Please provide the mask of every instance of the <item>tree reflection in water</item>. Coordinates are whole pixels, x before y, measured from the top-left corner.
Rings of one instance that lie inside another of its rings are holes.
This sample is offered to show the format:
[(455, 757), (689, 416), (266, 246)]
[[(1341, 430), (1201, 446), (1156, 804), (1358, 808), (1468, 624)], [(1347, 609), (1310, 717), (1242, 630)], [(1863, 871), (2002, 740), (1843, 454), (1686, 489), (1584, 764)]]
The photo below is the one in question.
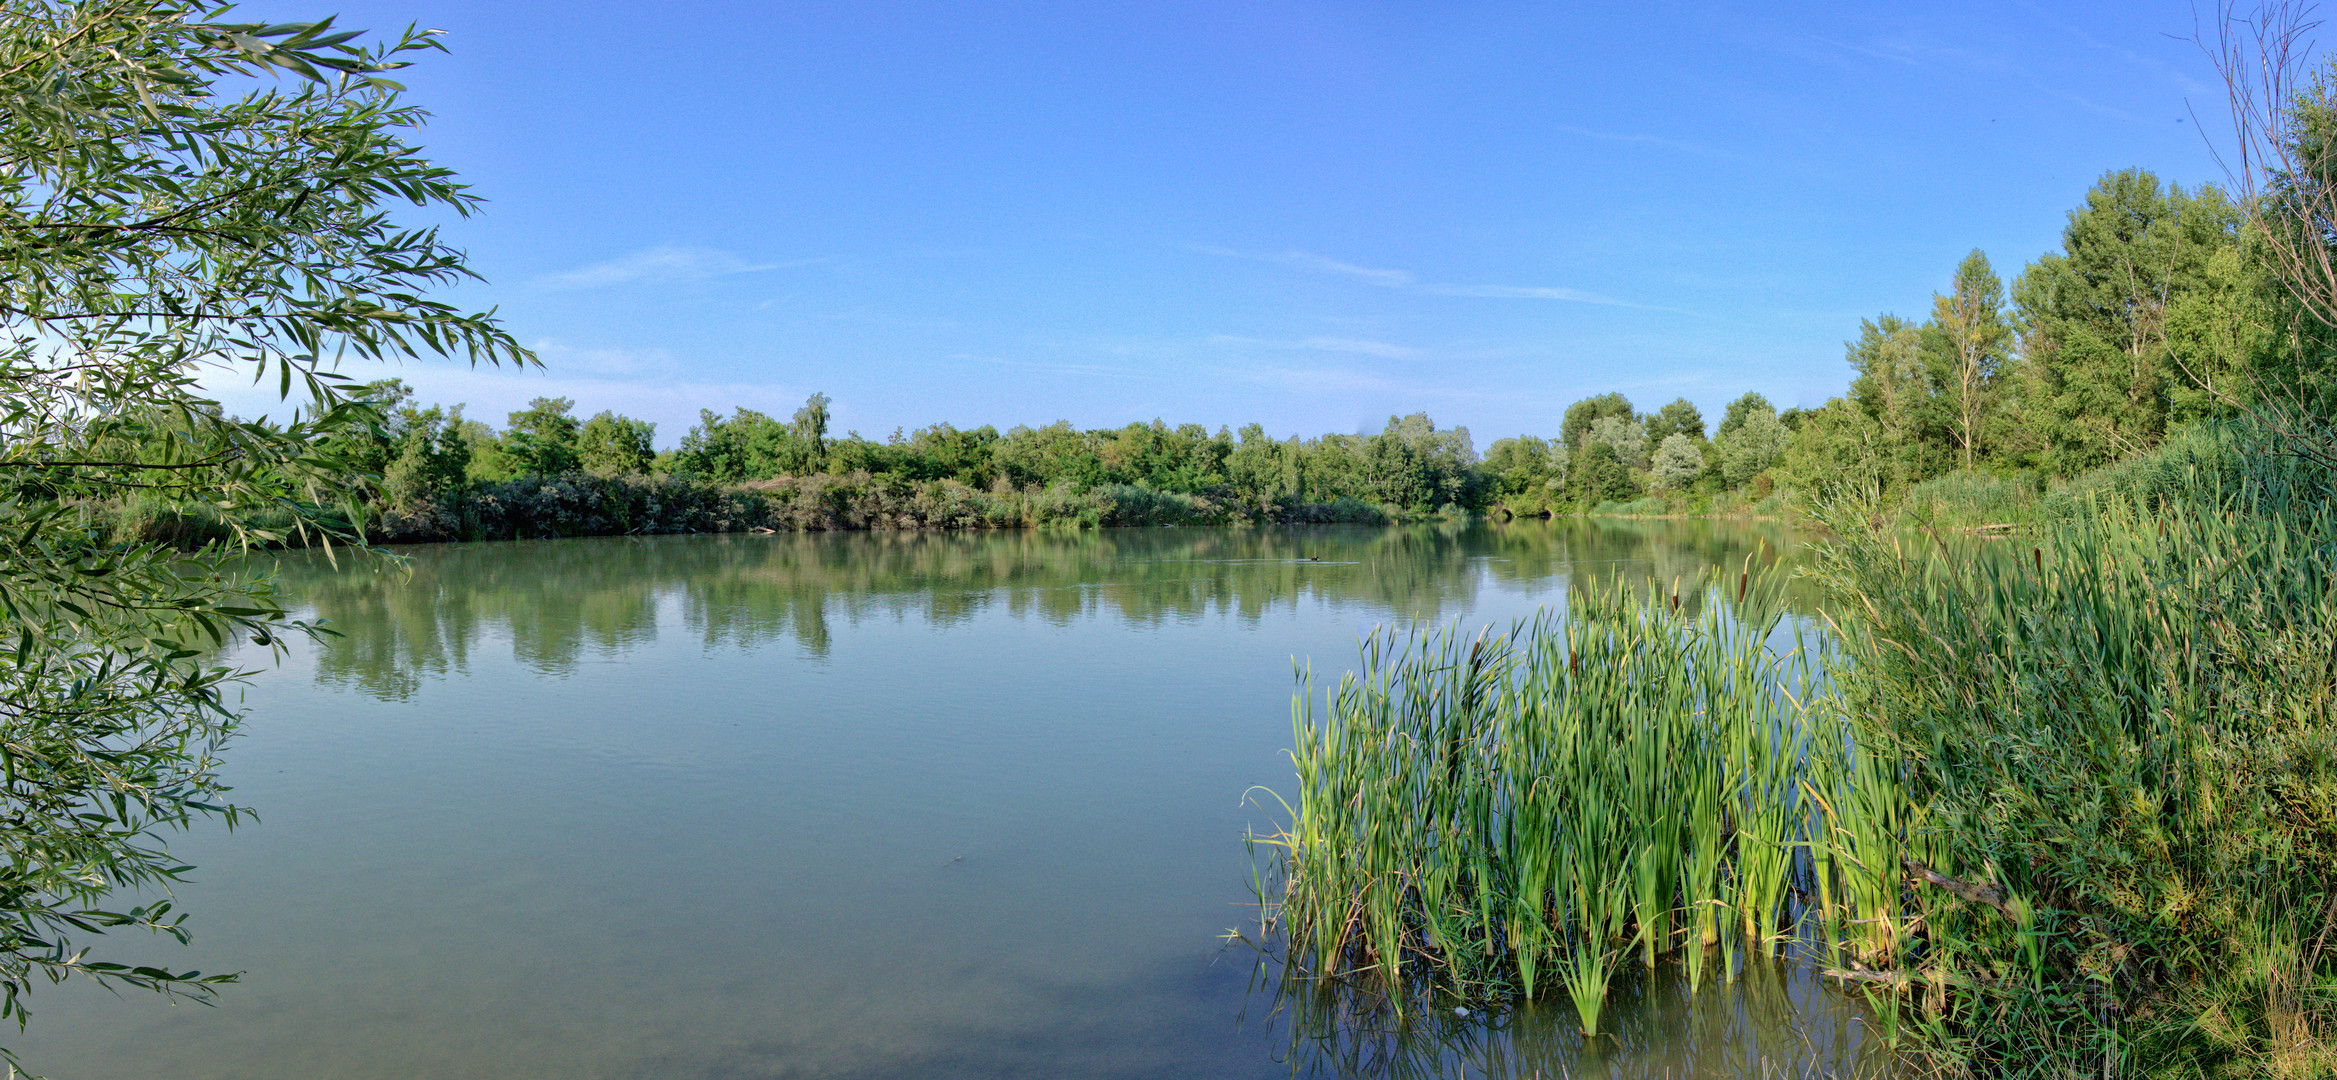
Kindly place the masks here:
[(294, 552), (279, 561), (284, 595), (344, 633), (319, 659), (320, 679), (400, 701), (429, 679), (467, 670), (477, 649), (500, 648), (539, 673), (565, 673), (585, 657), (610, 657), (680, 626), (710, 647), (753, 647), (789, 638), (810, 658), (826, 656), (835, 622), (914, 619), (945, 627), (993, 610), (1059, 625), (1102, 617), (1140, 625), (1232, 613), (1246, 622), (1305, 603), (1347, 607), (1379, 617), (1434, 621), (1468, 609), (1484, 590), (1540, 591), (1557, 578), (1622, 574), (1626, 580), (1670, 582), (1791, 546), (1790, 533), (1769, 523), (1594, 520), (1375, 527), (886, 533), (617, 538), (415, 546), (398, 549), (400, 564)]

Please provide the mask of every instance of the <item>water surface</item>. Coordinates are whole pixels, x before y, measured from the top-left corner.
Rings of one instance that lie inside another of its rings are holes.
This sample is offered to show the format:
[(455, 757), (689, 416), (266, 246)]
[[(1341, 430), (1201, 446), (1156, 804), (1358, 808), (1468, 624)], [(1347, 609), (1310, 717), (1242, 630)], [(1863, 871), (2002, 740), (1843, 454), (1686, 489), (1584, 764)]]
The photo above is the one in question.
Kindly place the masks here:
[(1757, 971), (1736, 990), (1688, 999), (1667, 973), (1621, 987), (1607, 1017), (1619, 1036), (1583, 1049), (1565, 1007), (1420, 1025), (1399, 1035), (1291, 1020), (1251, 952), (1219, 939), (1253, 923), (1242, 831), (1274, 822), (1242, 797), (1253, 784), (1286, 791), (1293, 662), (1338, 672), (1374, 624), (1521, 618), (1592, 576), (1678, 581), (1791, 541), (1777, 528), (1720, 522), (1574, 522), (1434, 527), (630, 538), (411, 547), (403, 568), (289, 557), (281, 569), (288, 595), (344, 635), (256, 676), (244, 698), (252, 716), (225, 772), (260, 823), (175, 837), (172, 849), (201, 868), (179, 896), (195, 917), (196, 946), (120, 938), (107, 958), (247, 973), (212, 1009), (73, 986), (35, 991), (33, 1029), (11, 1045), (54, 1078), (1149, 1077), (1657, 1075), (1723, 1072), (1764, 1055), (1788, 1060), (1852, 1037), (1851, 1013), (1801, 972)]

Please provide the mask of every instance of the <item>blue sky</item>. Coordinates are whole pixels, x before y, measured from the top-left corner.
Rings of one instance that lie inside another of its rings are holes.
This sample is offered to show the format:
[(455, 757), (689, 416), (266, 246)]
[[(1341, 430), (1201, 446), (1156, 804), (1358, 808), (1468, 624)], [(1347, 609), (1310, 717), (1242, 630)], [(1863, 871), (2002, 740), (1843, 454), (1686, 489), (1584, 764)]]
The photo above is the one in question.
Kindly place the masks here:
[(2221, 177), (2191, 114), (2216, 131), (2223, 108), (2185, 3), (1701, 4), (1241, 3), (801, 4), (373, 2), (310, 9), (269, 0), (240, 10), (270, 20), (339, 13), (344, 27), (442, 27), (450, 54), (428, 56), (403, 79), (435, 117), (422, 141), (490, 203), (446, 232), (490, 281), (452, 294), (465, 305), (494, 306), (548, 366), (523, 373), (412, 361), (390, 372), (493, 423), (541, 393), (654, 420), (671, 446), (705, 407), (789, 413), (813, 390), (834, 398), (835, 426), (876, 437), (926, 424), (1261, 422), (1276, 435), (1360, 430), (1415, 409), (1472, 429), (1480, 448), (1507, 434), (1553, 433), (1568, 402), (1617, 389), (1646, 409), (1685, 395), (1708, 414), (1749, 388), (1785, 405), (1817, 405), (1847, 383), (1841, 343), (1876, 312), (1922, 316), (1964, 252), (1983, 248), (2006, 278), (2057, 242), (2067, 212), (2102, 171), (2138, 165), (2188, 185)]

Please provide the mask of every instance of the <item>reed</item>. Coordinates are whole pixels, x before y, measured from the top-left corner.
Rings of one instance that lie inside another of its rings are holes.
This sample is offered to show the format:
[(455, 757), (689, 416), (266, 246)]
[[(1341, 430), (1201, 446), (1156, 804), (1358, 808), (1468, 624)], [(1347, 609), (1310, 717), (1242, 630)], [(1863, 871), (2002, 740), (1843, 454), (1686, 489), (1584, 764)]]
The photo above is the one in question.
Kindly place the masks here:
[(1805, 791), (1838, 789), (1856, 773), (1852, 745), (1807, 706), (1819, 671), (1805, 648), (1771, 648), (1780, 576), (1755, 574), (1680, 592), (1609, 584), (1582, 588), (1564, 610), (1496, 630), (1375, 631), (1363, 642), (1359, 668), (1318, 700), (1307, 672), (1292, 708), (1298, 793), (1283, 831), (1254, 839), (1280, 855), (1267, 887), (1267, 918), (1298, 978), (1365, 981), (1385, 989), (1426, 977), (1468, 998), (1540, 997), (1556, 985), (1574, 1003), (1583, 1032), (1596, 1035), (1607, 988), (1621, 964), (1684, 957), (1692, 984), (1701, 985), (1716, 946), (1728, 971), (1734, 957), (1774, 951), (1792, 903), (1798, 854), (1811, 846)]
[[(1985, 1076), (2337, 1076), (2337, 433), (2326, 424), (2244, 422), (2193, 432), (2089, 485), (2047, 525), (2012, 545), (1865, 532), (1847, 521), (1816, 563), (1837, 655), (1821, 727), (1863, 718), (1857, 752), (1810, 777), (1811, 802), (1822, 805), (1814, 862), (1830, 861), (1844, 892), (1828, 900), (1855, 959), (1906, 979), (1940, 1059)], [(1903, 891), (1894, 853), (1923, 867)]]

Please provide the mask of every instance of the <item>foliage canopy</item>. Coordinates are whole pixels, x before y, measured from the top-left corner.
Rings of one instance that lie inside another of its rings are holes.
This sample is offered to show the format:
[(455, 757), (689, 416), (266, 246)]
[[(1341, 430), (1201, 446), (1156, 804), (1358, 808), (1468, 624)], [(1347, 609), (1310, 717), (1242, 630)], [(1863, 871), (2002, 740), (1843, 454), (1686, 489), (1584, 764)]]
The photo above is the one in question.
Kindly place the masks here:
[[(0, 0), (0, 608), (9, 615), (0, 668), (0, 1012), (22, 1023), (32, 979), (74, 976), (200, 997), (229, 977), (93, 960), (75, 938), (127, 926), (186, 936), (168, 901), (113, 912), (101, 906), (115, 890), (165, 889), (185, 872), (157, 837), (198, 817), (240, 818), (216, 772), (217, 753), (237, 724), (223, 691), (244, 673), (214, 659), (239, 641), (279, 647), (286, 633), (307, 630), (234, 565), (239, 550), (295, 532), (323, 542), (358, 540), (347, 500), (378, 480), (342, 436), (381, 429), (383, 412), (335, 370), (341, 362), (438, 353), (502, 364), (534, 361), (494, 319), (423, 297), (427, 289), (473, 276), (433, 229), (402, 226), (388, 210), (397, 203), (468, 214), (478, 201), (407, 139), (425, 118), (384, 75), (438, 44), (422, 31), (369, 47), (330, 22), (259, 25), (168, 0)], [(111, 545), (95, 527), (88, 507), (124, 495), (217, 510), (235, 534), (190, 555), (152, 543)], [(209, 398), (204, 379), (268, 379), (291, 411), (282, 422), (233, 420)]]

